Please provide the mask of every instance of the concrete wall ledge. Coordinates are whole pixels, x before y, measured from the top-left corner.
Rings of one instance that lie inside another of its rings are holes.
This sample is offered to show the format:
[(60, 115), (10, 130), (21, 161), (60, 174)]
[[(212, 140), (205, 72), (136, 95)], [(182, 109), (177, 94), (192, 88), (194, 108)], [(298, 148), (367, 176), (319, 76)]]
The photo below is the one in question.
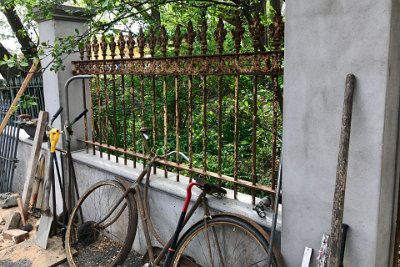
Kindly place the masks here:
[[(128, 164), (124, 165), (121, 161), (123, 161), (123, 158), (119, 158), (119, 163), (115, 162), (115, 157), (111, 155), (111, 160), (107, 160), (104, 156), (101, 158), (96, 150), (96, 155), (93, 155), (91, 150), (88, 154), (86, 151), (77, 151), (72, 153), (74, 161), (81, 164), (85, 164), (94, 168), (100, 169), (113, 175), (119, 175), (128, 179), (134, 181), (143, 169), (143, 165), (137, 162), (137, 168), (133, 168), (133, 162), (128, 160)], [(209, 197), (209, 206), (216, 211), (225, 212), (232, 212), (240, 214), (252, 219), (261, 225), (270, 228), (272, 220), (272, 212), (267, 212), (267, 217), (264, 219), (260, 218), (254, 210), (251, 204), (251, 198), (249, 195), (238, 193), (238, 200), (233, 200), (233, 190), (228, 190), (227, 196), (221, 199), (216, 199), (212, 197)], [(150, 183), (151, 190), (162, 191), (166, 193), (182, 199), (182, 206), (186, 193), (186, 187), (189, 181), (188, 177), (180, 175), (180, 182), (176, 182), (176, 174), (168, 172), (168, 178), (164, 178), (164, 170), (158, 169), (156, 174), (151, 174)], [(278, 217), (277, 230), (281, 232), (281, 211)], [(195, 188), (192, 198), (193, 203), (200, 191), (199, 189)]]

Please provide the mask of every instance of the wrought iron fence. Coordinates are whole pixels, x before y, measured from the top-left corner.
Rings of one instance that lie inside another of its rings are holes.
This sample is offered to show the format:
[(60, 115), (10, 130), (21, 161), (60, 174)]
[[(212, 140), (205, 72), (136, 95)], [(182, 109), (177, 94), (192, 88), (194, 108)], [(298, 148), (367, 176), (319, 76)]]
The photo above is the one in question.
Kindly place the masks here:
[[(28, 96), (30, 101), (34, 101), (37, 104), (29, 103), (32, 104), (24, 108), (20, 106), (16, 109), (3, 132), (0, 136), (0, 193), (12, 191), (12, 187), (14, 172), (18, 161), (17, 156), (17, 152), (20, 128), (21, 125), (18, 121), (18, 114), (29, 114), (33, 118), (37, 118), (40, 110), (44, 110), (43, 90), (42, 79), (41, 75), (33, 78), (33, 79), (30, 83), (24, 96)], [(9, 109), (10, 105), (23, 82), (23, 77), (16, 77), (18, 78), (13, 78), (7, 81), (4, 80), (0, 80), (0, 123)]]
[[(104, 36), (99, 40), (95, 37), (81, 49), (81, 60), (73, 62), (74, 74), (92, 74), (96, 77), (90, 81), (91, 90), (90, 101), (92, 130), (83, 141), (99, 152), (101, 157), (114, 154), (117, 161), (121, 160), (126, 164), (130, 158), (135, 168), (138, 159), (144, 159), (143, 149), (139, 132), (142, 127), (152, 127), (151, 140), (164, 156), (158, 162), (165, 167), (165, 176), (168, 169), (176, 170), (178, 182), (181, 173), (191, 178), (195, 175), (219, 180), (224, 186), (233, 187), (236, 198), (238, 190), (252, 194), (254, 203), (256, 194), (274, 193), (277, 164), (277, 152), (280, 141), (281, 126), (280, 105), (282, 98), (281, 86), (283, 70), (283, 53), (282, 49), (283, 27), (282, 19), (278, 12), (269, 33), (272, 50), (264, 51), (263, 37), (264, 29), (258, 17), (254, 17), (254, 24), (249, 27), (243, 25), (239, 15), (231, 25), (225, 25), (221, 18), (214, 32), (214, 38), (210, 39), (207, 24), (203, 21), (196, 31), (190, 21), (184, 34), (179, 25), (170, 38), (164, 26), (156, 32), (150, 29), (146, 35), (141, 28), (136, 38), (132, 33)], [(253, 52), (243, 52), (243, 41), (252, 41)], [(179, 151), (189, 155), (189, 163), (184, 163), (179, 158)], [(174, 159), (167, 158), (167, 152), (176, 150)], [(216, 52), (210, 55), (211, 42)]]

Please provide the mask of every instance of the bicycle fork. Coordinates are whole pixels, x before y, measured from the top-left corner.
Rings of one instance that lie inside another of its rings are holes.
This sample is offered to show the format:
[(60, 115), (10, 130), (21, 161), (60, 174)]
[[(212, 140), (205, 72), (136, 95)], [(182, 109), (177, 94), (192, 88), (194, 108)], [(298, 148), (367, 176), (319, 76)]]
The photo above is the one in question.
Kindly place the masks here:
[(182, 210), (175, 232), (173, 236), (171, 244), (168, 249), (168, 252), (166, 256), (166, 260), (164, 264), (164, 267), (170, 267), (172, 262), (172, 259), (176, 249), (179, 236), (180, 233), (185, 223), (184, 219), (185, 219), (188, 208), (191, 198), (192, 193), (191, 191), (193, 186), (200, 186), (200, 184), (195, 182), (191, 182), (187, 188), (187, 192), (185, 201)]

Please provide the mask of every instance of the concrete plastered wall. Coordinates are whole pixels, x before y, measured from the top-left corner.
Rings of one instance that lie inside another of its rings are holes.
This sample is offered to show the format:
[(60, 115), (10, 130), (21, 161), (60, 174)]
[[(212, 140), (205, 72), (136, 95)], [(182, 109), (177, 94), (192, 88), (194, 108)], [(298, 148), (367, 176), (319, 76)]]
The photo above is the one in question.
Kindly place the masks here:
[(338, 150), (345, 77), (347, 73), (354, 73), (357, 78), (354, 100), (344, 220), (350, 227), (348, 234), (344, 266), (389, 266), (390, 261), (395, 185), (396, 156), (398, 127), (399, 77), (399, 4), (397, 0), (368, 1), (344, 0), (335, 1), (321, 0), (287, 0), (286, 6), (285, 51), (285, 78), (283, 155), (284, 161), (282, 251), (287, 266), (300, 266), (305, 245), (314, 249), (312, 266), (316, 266), (316, 258), (323, 233), (330, 233), (330, 229)]

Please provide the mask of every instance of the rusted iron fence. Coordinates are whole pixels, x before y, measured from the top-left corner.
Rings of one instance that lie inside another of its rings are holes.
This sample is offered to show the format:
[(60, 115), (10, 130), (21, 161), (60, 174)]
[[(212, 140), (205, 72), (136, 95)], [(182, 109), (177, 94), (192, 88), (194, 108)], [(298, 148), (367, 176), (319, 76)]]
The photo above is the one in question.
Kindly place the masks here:
[[(280, 142), (281, 122), (280, 111), (282, 96), (281, 83), (283, 54), (282, 47), (283, 27), (282, 18), (278, 13), (268, 33), (271, 50), (265, 51), (264, 27), (258, 17), (254, 17), (254, 24), (249, 27), (243, 25), (239, 15), (232, 24), (225, 24), (221, 18), (211, 34), (206, 23), (202, 22), (196, 29), (190, 21), (185, 31), (179, 25), (170, 37), (163, 26), (157, 33), (150, 29), (146, 34), (141, 28), (136, 37), (132, 33), (103, 36), (99, 40), (95, 37), (81, 50), (81, 61), (73, 62), (75, 74), (92, 74), (96, 77), (91, 80), (91, 110), (92, 132), (86, 134), (85, 142), (104, 157), (114, 154), (117, 161), (123, 161), (126, 165), (128, 158), (132, 160), (135, 168), (137, 160), (144, 158), (140, 129), (145, 126), (153, 129), (150, 139), (163, 157), (159, 160), (160, 165), (165, 166), (165, 176), (168, 170), (176, 170), (178, 182), (181, 175), (192, 177), (198, 176), (219, 180), (221, 184), (233, 188), (236, 196), (238, 191), (249, 193), (254, 197), (273, 192), (277, 167), (277, 152)], [(252, 42), (253, 52), (243, 51), (242, 42)], [(184, 152), (189, 158), (189, 162), (183, 162), (178, 153)], [(167, 152), (176, 150), (175, 156), (167, 158)]]

